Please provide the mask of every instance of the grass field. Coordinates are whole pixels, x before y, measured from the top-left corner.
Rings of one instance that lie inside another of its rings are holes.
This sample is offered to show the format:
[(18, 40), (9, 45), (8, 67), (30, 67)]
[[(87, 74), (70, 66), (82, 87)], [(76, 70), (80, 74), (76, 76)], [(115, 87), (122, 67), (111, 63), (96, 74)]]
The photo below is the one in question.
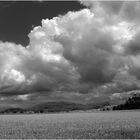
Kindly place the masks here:
[(140, 111), (117, 111), (111, 112), (85, 112), (69, 113), (51, 114), (47, 114), (15, 115), (0, 115), (0, 139), (6, 138), (6, 139), (10, 138), (14, 139), (18, 138), (22, 139), (23, 138), (29, 139), (34, 138), (38, 139), (38, 138), (42, 139), (51, 138), (55, 139), (58, 138), (63, 139), (61, 138), (68, 139), (76, 139), (81, 138), (79, 139), (107, 138), (114, 139), (112, 138), (121, 139), (136, 138), (140, 138)]

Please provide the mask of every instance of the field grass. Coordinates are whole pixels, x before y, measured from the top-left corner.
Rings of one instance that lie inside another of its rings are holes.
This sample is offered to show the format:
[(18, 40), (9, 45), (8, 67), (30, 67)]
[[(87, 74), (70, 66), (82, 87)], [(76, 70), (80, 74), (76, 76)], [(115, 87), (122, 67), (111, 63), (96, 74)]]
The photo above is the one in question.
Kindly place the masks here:
[(61, 138), (68, 139), (87, 139), (102, 138), (111, 139), (115, 138), (117, 139), (121, 139), (125, 138), (126, 139), (130, 138), (135, 139), (135, 138), (139, 139), (140, 137), (140, 111), (117, 111), (111, 112), (80, 112), (69, 113), (49, 114), (35, 114), (27, 115), (29, 114), (19, 115), (0, 115), (0, 139), (10, 139), (8, 138), (15, 139), (33, 139), (31, 138), (42, 139), (52, 138), (54, 139), (58, 138), (63, 139)]

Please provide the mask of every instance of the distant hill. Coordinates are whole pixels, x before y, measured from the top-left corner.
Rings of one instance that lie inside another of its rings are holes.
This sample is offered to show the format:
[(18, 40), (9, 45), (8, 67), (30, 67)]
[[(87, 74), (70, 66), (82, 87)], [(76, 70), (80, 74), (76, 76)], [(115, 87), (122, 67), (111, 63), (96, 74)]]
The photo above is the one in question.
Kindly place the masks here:
[(5, 109), (1, 111), (0, 112), (1, 114), (5, 113), (3, 114), (7, 113), (5, 114), (10, 113), (24, 113), (26, 111), (24, 109), (20, 108), (9, 108)]
[(79, 104), (66, 102), (49, 102), (45, 103), (39, 104), (29, 109), (31, 110), (35, 112), (35, 113), (40, 112), (40, 113), (47, 112), (57, 112), (66, 111), (79, 110), (85, 107), (84, 106), (83, 104)]
[(48, 102), (46, 103), (41, 104), (34, 106), (36, 107), (31, 108), (31, 110), (34, 110), (36, 112), (56, 112), (67, 111), (65, 112), (76, 110), (83, 110), (96, 109), (102, 107), (100, 106), (108, 105), (108, 103), (104, 102), (106, 103), (98, 104), (91, 103), (89, 104), (80, 104), (68, 102)]
[(136, 109), (140, 109), (140, 92), (139, 90), (135, 91), (137, 90), (133, 91), (130, 91), (125, 94), (128, 94), (130, 96), (125, 102), (125, 103), (118, 105), (111, 105), (107, 102), (99, 103), (101, 102), (97, 103), (81, 104), (77, 103), (60, 101), (58, 102), (45, 102), (32, 106), (34, 107), (26, 108), (18, 108), (10, 107), (5, 109), (3, 108), (0, 112), (2, 114), (17, 113), (15, 114), (22, 113), (41, 113), (58, 112), (66, 112), (78, 110), (84, 110), (82, 111), (95, 109), (106, 110), (123, 110)]
[(41, 113), (56, 112), (67, 112), (77, 110), (84, 110), (97, 109), (107, 105), (110, 105), (108, 104), (110, 103), (106, 102), (99, 104), (95, 103), (97, 104), (93, 103), (87, 104), (80, 104), (69, 102), (48, 102), (44, 103), (38, 104), (33, 107), (25, 109), (21, 108), (10, 108), (0, 111), (1, 114), (17, 113)]

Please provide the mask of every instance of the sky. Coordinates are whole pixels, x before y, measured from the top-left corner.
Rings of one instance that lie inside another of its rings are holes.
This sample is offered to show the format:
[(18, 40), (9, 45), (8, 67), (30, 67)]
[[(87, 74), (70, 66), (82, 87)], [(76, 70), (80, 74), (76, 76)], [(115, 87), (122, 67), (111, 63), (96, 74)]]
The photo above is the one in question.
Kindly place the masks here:
[(36, 26), (40, 25), (42, 19), (50, 18), (48, 19), (50, 19), (54, 17), (54, 16), (58, 16), (60, 14), (64, 14), (69, 11), (71, 10), (73, 11), (78, 10), (83, 8), (85, 7), (81, 5), (76, 1), (48, 1), (42, 2), (44, 1), (8, 1), (10, 2), (5, 1), (1, 1), (0, 4), (0, 18), (2, 19), (0, 23), (0, 40), (5, 41), (9, 41), (24, 45), (24, 46), (28, 45), (29, 41), (28, 35), (31, 30), (34, 26)]
[(0, 2), (0, 55), (0, 106), (29, 106), (50, 101), (65, 101), (79, 103), (101, 103), (108, 102), (111, 104), (118, 104), (124, 102), (130, 95), (132, 90), (140, 90), (140, 39), (140, 3), (137, 1), (69, 1), (38, 1), (22, 2), (15, 1), (11, 2)]

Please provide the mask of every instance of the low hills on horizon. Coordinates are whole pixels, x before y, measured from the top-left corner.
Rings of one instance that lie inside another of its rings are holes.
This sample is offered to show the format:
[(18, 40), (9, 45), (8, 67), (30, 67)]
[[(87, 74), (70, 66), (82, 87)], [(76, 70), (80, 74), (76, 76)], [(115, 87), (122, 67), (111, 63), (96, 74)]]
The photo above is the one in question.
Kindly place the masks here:
[(61, 101), (57, 102), (51, 102), (41, 103), (29, 108), (24, 109), (26, 108), (14, 107), (10, 107), (5, 109), (1, 109), (0, 112), (0, 114), (8, 114), (15, 113), (20, 114), (25, 113), (29, 114), (36, 113), (43, 113), (58, 112), (62, 112), (79, 111), (95, 110), (99, 109), (97, 110), (123, 110), (136, 109), (140, 109), (140, 91), (130, 91), (132, 92), (128, 94), (132, 95), (122, 104), (118, 105), (110, 105), (109, 102), (99, 103), (97, 104), (93, 103), (83, 104), (68, 102)]
[(79, 110), (83, 110), (84, 111), (93, 109), (97, 109), (103, 107), (107, 105), (109, 105), (109, 103), (107, 102), (100, 104), (96, 104), (92, 103), (88, 104), (83, 104), (68, 102), (60, 101), (62, 102), (49, 102), (38, 104), (30, 108), (25, 108), (27, 109), (16, 107), (16, 108), (14, 107), (8, 108), (0, 111), (0, 114), (16, 113), (42, 113), (57, 112), (67, 112)]

